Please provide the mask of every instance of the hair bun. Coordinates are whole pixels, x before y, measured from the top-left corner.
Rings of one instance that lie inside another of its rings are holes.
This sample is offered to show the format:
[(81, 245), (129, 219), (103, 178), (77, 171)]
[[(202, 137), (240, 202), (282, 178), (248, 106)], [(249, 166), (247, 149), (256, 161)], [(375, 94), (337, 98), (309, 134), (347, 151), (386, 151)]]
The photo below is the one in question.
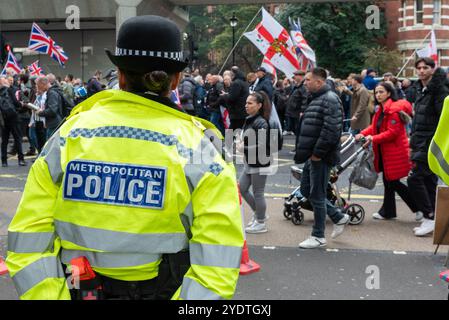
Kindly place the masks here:
[(171, 80), (167, 73), (164, 71), (156, 70), (158, 71), (152, 71), (144, 75), (144, 81), (146, 86), (148, 90), (158, 93), (161, 93), (168, 90)]

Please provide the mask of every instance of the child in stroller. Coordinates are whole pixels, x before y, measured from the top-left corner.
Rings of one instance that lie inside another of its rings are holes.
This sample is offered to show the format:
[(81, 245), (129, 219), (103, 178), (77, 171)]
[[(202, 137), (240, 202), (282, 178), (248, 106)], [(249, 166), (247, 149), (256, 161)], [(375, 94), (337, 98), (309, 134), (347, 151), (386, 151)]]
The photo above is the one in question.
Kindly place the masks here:
[[(355, 138), (349, 133), (343, 133), (341, 140), (341, 164), (331, 170), (330, 178), (327, 187), (327, 199), (334, 205), (350, 216), (349, 224), (354, 225), (360, 224), (364, 220), (365, 214), (364, 208), (358, 204), (354, 203), (350, 203), (351, 183), (349, 184), (348, 199), (347, 201), (341, 196), (338, 187), (336, 183), (340, 174), (345, 170), (357, 159), (358, 155), (364, 151), (364, 147), (357, 148)], [(285, 200), (283, 213), (285, 218), (292, 221), (296, 225), (302, 224), (304, 220), (304, 214), (303, 210), (313, 211), (310, 201), (301, 195), (299, 185)], [(294, 178), (301, 182), (302, 169), (297, 166), (291, 166), (291, 172)], [(360, 143), (365, 143), (361, 139)]]

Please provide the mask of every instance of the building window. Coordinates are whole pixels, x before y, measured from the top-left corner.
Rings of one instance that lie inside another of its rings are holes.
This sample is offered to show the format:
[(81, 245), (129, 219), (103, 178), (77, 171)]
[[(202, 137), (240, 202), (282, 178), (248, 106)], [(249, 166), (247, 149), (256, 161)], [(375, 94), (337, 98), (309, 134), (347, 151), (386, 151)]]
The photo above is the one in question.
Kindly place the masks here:
[(433, 24), (437, 24), (440, 25), (441, 23), (441, 0), (434, 0), (433, 3)]
[(402, 0), (402, 6), (403, 12), (402, 16), (403, 20), (403, 27), (406, 27), (407, 26), (406, 21), (407, 13), (406, 15), (407, 0)]
[(415, 0), (415, 24), (422, 24), (423, 22), (423, 0)]

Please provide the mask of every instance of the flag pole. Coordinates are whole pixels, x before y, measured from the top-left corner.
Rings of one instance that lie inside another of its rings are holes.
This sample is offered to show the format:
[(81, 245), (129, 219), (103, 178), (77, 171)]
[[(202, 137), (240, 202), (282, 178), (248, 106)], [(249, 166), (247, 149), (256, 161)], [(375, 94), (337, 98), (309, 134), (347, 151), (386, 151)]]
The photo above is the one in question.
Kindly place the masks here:
[(433, 30), (433, 28), (426, 36), (413, 52), (405, 63), (400, 70), (396, 76), (397, 78), (401, 74), (404, 69), (415, 55), (415, 54), (419, 47), (420, 48), (431, 34)]
[(236, 47), (243, 37), (245, 32), (246, 32), (261, 11), (263, 7), (261, 7), (258, 11), (254, 17), (245, 29), (240, 37), (230, 52), (222, 66), (218, 74), (221, 74), (226, 64)]

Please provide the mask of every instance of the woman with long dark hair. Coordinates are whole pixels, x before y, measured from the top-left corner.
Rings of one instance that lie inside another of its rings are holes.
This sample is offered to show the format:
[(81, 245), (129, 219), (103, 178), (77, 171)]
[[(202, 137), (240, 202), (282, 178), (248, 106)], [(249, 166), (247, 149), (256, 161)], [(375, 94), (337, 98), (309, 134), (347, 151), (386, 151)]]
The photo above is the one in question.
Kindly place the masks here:
[(402, 99), (398, 101), (396, 90), (392, 84), (388, 82), (380, 82), (375, 89), (375, 101), (377, 108), (371, 125), (356, 136), (356, 140), (360, 140), (363, 136), (367, 141), (365, 145), (373, 144), (375, 171), (383, 173), (384, 193), (384, 200), (382, 206), (379, 211), (373, 214), (373, 218), (381, 220), (396, 218), (396, 212), (395, 193), (398, 193), (411, 210), (416, 213), (416, 219), (422, 218), (422, 214), (418, 212), (417, 207), (413, 198), (409, 192), (408, 187), (399, 180), (407, 176), (411, 168), (410, 151), (405, 126), (407, 120), (412, 113), (412, 109), (411, 104), (407, 101)]
[[(266, 211), (266, 203), (264, 195), (264, 191), (267, 178), (267, 174), (271, 174), (270, 141), (270, 127), (269, 123), (272, 109), (272, 105), (268, 95), (264, 92), (254, 92), (249, 95), (246, 102), (246, 111), (249, 115), (246, 119), (243, 128), (241, 141), (237, 145), (237, 149), (244, 154), (244, 171), (241, 176), (239, 182), (242, 196), (254, 212), (253, 216), (245, 231), (248, 233), (264, 233), (268, 231), (265, 222), (267, 220)], [(253, 194), (249, 189), (252, 184)]]

